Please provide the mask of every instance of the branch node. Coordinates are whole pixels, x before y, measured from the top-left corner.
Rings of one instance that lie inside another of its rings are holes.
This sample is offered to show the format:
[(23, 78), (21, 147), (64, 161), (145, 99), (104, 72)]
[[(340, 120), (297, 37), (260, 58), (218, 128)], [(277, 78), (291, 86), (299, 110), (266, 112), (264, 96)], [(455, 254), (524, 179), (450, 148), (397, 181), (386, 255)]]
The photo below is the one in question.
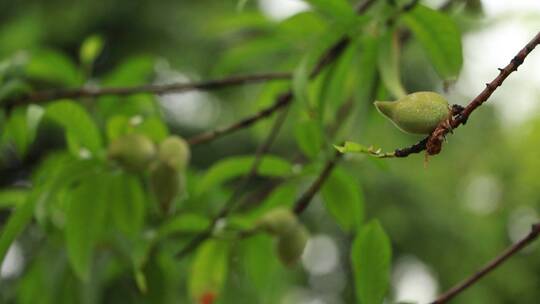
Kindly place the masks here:
[(461, 114), (465, 108), (462, 106), (457, 104), (453, 104), (451, 107), (451, 112), (452, 116), (455, 116)]
[(524, 58), (518, 55), (514, 57), (511, 61), (514, 65), (515, 67), (516, 72), (517, 70), (519, 65), (520, 65), (524, 62)]
[(496, 86), (494, 86), (490, 83), (487, 83), (485, 84), (488, 89), (493, 91), (494, 90), (496, 89)]
[(468, 119), (469, 118), (461, 113), (457, 115), (456, 120), (458, 120), (463, 125), (465, 125), (467, 123)]
[[(450, 127), (456, 128), (461, 124), (465, 125), (470, 114), (485, 102), (486, 102), (493, 93), (513, 71), (517, 71), (518, 66), (522, 64), (528, 55), (540, 42), (540, 32), (538, 32), (534, 38), (517, 54), (505, 68), (497, 68), (501, 73), (490, 83), (485, 84), (488, 89), (484, 90), (471, 101), (461, 113), (455, 114), (455, 119), (450, 123)], [(449, 129), (445, 129), (443, 125), (440, 125), (431, 135), (410, 147), (395, 150), (395, 157), (406, 157), (414, 153), (418, 153), (424, 150), (427, 150), (428, 155), (431, 155), (439, 153), (442, 142)], [(540, 228), (538, 233), (540, 234)]]

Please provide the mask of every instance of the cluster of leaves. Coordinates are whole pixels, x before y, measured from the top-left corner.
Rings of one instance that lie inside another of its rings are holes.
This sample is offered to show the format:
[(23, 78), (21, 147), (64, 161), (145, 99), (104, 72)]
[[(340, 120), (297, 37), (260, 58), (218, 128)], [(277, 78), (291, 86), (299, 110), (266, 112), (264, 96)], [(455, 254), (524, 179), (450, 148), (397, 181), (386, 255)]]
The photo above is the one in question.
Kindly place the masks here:
[[(263, 34), (248, 38), (223, 56), (213, 73), (220, 74), (241, 71), (267, 56), (285, 53), (279, 65), (286, 67), (296, 66), (291, 86), (296, 97), (289, 114), (294, 117), (294, 138), (302, 156), (301, 166), (296, 166), (292, 159), (276, 155), (264, 156), (256, 174), (266, 181), (280, 183), (254, 207), (234, 213), (224, 224), (213, 227), (212, 216), (234, 189), (230, 182), (248, 173), (254, 161), (254, 155), (233, 156), (220, 159), (205, 170), (192, 166), (186, 172), (185, 195), (175, 197), (176, 213), (164, 216), (158, 212), (156, 200), (148, 184), (148, 172), (136, 173), (123, 170), (108, 160), (106, 151), (110, 143), (127, 134), (142, 134), (158, 144), (170, 135), (157, 100), (150, 95), (112, 96), (78, 100), (56, 100), (45, 104), (20, 106), (2, 114), (2, 162), (25, 158), (40, 137), (50, 133), (63, 133), (65, 145), (58, 150), (48, 152), (27, 180), (31, 186), (2, 189), (0, 193), (0, 207), (13, 210), (0, 235), (0, 257), (4, 256), (17, 237), (35, 227), (41, 242), (15, 293), (21, 303), (71, 303), (87, 296), (96, 301), (105, 296), (114, 299), (132, 295), (130, 288), (121, 288), (123, 281), (135, 286), (143, 296), (133, 301), (166, 302), (176, 298), (186, 285), (191, 299), (204, 303), (228, 299), (226, 286), (230, 272), (244, 273), (258, 293), (257, 298), (274, 303), (280, 295), (277, 291), (288, 281), (276, 279), (288, 270), (277, 265), (271, 246), (272, 239), (263, 234), (243, 240), (240, 233), (253, 227), (259, 218), (276, 207), (291, 208), (306, 183), (314, 179), (333, 150), (332, 145), (348, 137), (358, 118), (348, 113), (362, 113), (374, 98), (398, 97), (406, 93), (400, 79), (400, 38), (403, 30), (411, 31), (442, 80), (452, 80), (458, 75), (462, 61), (460, 35), (455, 22), (447, 15), (419, 4), (406, 12), (401, 4), (376, 3), (365, 15), (358, 16), (347, 1), (309, 0), (313, 10), (296, 15), (277, 24), (257, 23)], [(5, 103), (40, 89), (86, 86), (106, 87), (139, 85), (152, 81), (154, 61), (151, 57), (135, 57), (127, 59), (105, 75), (94, 77), (92, 67), (105, 42), (98, 36), (91, 36), (81, 44), (78, 64), (63, 53), (49, 49), (18, 53), (0, 63), (0, 101)], [(364, 198), (358, 179), (346, 168), (338, 166), (322, 186), (321, 195), (325, 208), (344, 233), (354, 238), (350, 250), (357, 299), (361, 303), (382, 303), (388, 294), (391, 253), (390, 240), (377, 220), (365, 221)], [(311, 72), (324, 52), (345, 35), (350, 43), (334, 64), (312, 80)], [(189, 265), (174, 260), (178, 250), (193, 237), (212, 228), (212, 237), (198, 247)], [(260, 107), (268, 103), (283, 89), (282, 85), (269, 84), (263, 90), (256, 106)], [(222, 21), (230, 31), (240, 31), (256, 23), (247, 17), (245, 22)], [(241, 257), (241, 266), (231, 264), (233, 254)], [(49, 264), (51, 255), (59, 256), (57, 263)], [(342, 115), (347, 106), (354, 109)]]

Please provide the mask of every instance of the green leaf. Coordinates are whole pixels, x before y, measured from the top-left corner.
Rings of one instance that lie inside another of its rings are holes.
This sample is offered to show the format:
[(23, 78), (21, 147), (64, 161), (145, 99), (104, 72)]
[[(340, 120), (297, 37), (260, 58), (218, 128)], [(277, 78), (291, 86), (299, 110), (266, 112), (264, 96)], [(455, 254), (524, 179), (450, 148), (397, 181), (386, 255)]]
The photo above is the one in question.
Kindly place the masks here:
[(358, 86), (364, 84), (357, 82), (358, 72), (366, 66), (359, 66), (356, 61), (359, 55), (363, 54), (365, 51), (364, 47), (360, 50), (359, 43), (351, 42), (349, 46), (344, 50), (335, 63), (328, 71), (324, 80), (324, 84), (321, 86), (319, 95), (320, 97), (320, 106), (324, 109), (324, 117), (332, 120), (336, 119), (336, 112), (345, 101), (353, 96), (353, 90), (357, 89)]
[(329, 16), (340, 22), (346, 23), (348, 21), (352, 20), (356, 15), (351, 5), (347, 1), (343, 0), (306, 0), (315, 10), (319, 11), (325, 15)]
[(427, 55), (438, 74), (445, 80), (452, 80), (457, 78), (462, 66), (463, 59), (461, 39), (461, 35), (458, 26), (449, 16), (445, 14), (422, 5), (416, 5), (415, 8), (403, 16), (403, 20), (413, 33), (427, 53)]
[(107, 86), (125, 86), (143, 84), (147, 82), (154, 73), (154, 58), (147, 56), (134, 56), (136, 57), (131, 57), (125, 60), (104, 78), (103, 84)]
[(2, 228), (0, 235), (0, 265), (1, 265), (9, 248), (15, 239), (29, 223), (32, 217), (33, 213), (37, 200), (35, 196), (29, 196), (27, 200), (21, 205), (16, 208), (12, 213), (9, 218), (7, 222)]
[(7, 188), (9, 189), (4, 189), (0, 190), (0, 209), (5, 208), (9, 208), (21, 206), (26, 200), (30, 191), (23, 189), (17, 189), (15, 188), (11, 189)]
[(26, 200), (13, 211), (8, 220), (0, 232), (0, 265), (9, 247), (15, 239), (30, 222), (34, 213), (36, 214), (36, 218), (39, 223), (39, 214), (44, 212), (39, 209), (45, 209), (47, 203), (58, 189), (62, 186), (67, 186), (77, 179), (83, 174), (87, 174), (90, 170), (89, 161), (77, 161), (73, 162), (73, 159), (64, 154), (54, 154), (43, 161), (32, 180), (33, 189), (28, 195)]
[(382, 152), (381, 148), (376, 148), (372, 146), (368, 147), (351, 141), (346, 141), (343, 146), (334, 145), (335, 149), (342, 153), (352, 153), (365, 154), (376, 157), (381, 158), (387, 158), (396, 156), (392, 152), (388, 153)]
[(402, 85), (400, 77), (399, 60), (399, 44), (397, 35), (391, 30), (390, 30), (380, 37), (379, 42), (378, 68), (383, 82), (388, 90), (397, 98), (399, 98), (406, 95), (406, 92)]
[(259, 301), (254, 301), (257, 303), (281, 303), (280, 298), (291, 282), (287, 278), (291, 277), (290, 272), (286, 272), (276, 256), (274, 243), (274, 239), (268, 235), (264, 234), (260, 234), (242, 241), (239, 245), (241, 250), (241, 256), (240, 261), (242, 265), (249, 282), (252, 284), (256, 291)]
[(82, 76), (76, 66), (69, 57), (59, 52), (52, 50), (45, 49), (32, 52), (30, 60), (26, 66), (26, 74), (31, 78), (48, 82), (70, 86), (75, 86), (81, 84), (82, 80)]
[(102, 37), (98, 35), (92, 35), (85, 39), (81, 46), (79, 53), (79, 57), (81, 62), (85, 65), (92, 65), (95, 60), (101, 53), (104, 45), (104, 41)]
[(168, 128), (160, 118), (153, 116), (155, 117), (148, 117), (144, 118), (142, 122), (134, 127), (137, 133), (140, 133), (145, 135), (155, 142), (158, 143), (162, 141), (169, 135)]
[(156, 115), (160, 113), (159, 105), (156, 100), (155, 96), (141, 93), (140, 94), (125, 96), (101, 96), (98, 101), (97, 111), (100, 115), (100, 116), (108, 118), (117, 115), (123, 115), (130, 118), (130, 119), (136, 116), (145, 117)]
[(145, 195), (142, 184), (138, 178), (134, 176), (126, 174), (119, 174), (112, 177), (109, 185), (110, 189), (108, 193), (108, 203), (113, 221), (118, 229), (129, 236), (133, 237), (140, 233), (144, 223), (145, 209)]
[(334, 146), (339, 152), (344, 153), (369, 153), (369, 148), (366, 147), (358, 143), (357, 143), (349, 141), (345, 142), (343, 146)]
[(242, 11), (243, 11), (245, 7), (249, 0), (238, 0), (237, 3), (236, 7), (237, 11), (241, 12)]
[(134, 272), (134, 276), (136, 283), (137, 287), (141, 293), (146, 294), (148, 290), (146, 277), (144, 273), (143, 273), (141, 269), (135, 269)]
[(305, 155), (312, 159), (316, 158), (319, 153), (320, 153), (323, 142), (323, 131), (320, 125), (316, 120), (310, 120), (299, 123), (295, 126), (295, 130), (294, 134), (299, 147)]
[(208, 240), (200, 246), (196, 253), (191, 270), (188, 283), (190, 296), (194, 301), (198, 303), (205, 297), (211, 297), (215, 298), (219, 296), (226, 279), (228, 270), (229, 246), (228, 244), (222, 241), (214, 240)]
[(255, 222), (265, 213), (277, 207), (281, 207), (292, 208), (297, 197), (298, 188), (296, 184), (288, 182), (281, 185), (274, 190), (259, 205), (248, 212), (236, 215), (230, 216), (229, 224), (240, 229), (248, 229), (252, 228)]
[(2, 143), (12, 143), (20, 156), (24, 156), (26, 153), (30, 144), (30, 140), (28, 132), (25, 114), (22, 110), (17, 110), (13, 113), (12, 113), (6, 122), (3, 130), (2, 139)]
[(329, 28), (329, 24), (321, 15), (311, 11), (304, 11), (288, 18), (279, 23), (276, 28), (276, 33), (279, 37), (279, 38), (291, 43), (296, 44), (300, 41), (315, 41), (320, 36), (324, 34)]
[(390, 276), (391, 246), (389, 238), (377, 220), (372, 220), (361, 228), (352, 245), (351, 256), (355, 281), (355, 287), (357, 296), (360, 303), (382, 304), (389, 285)]
[(307, 87), (309, 83), (309, 79), (311, 68), (313, 64), (311, 59), (306, 55), (301, 61), (295, 69), (293, 74), (293, 78), (292, 82), (294, 97), (302, 104), (306, 104), (307, 106), (309, 100), (307, 91)]
[[(314, 106), (311, 102), (308, 88), (310, 78), (321, 57), (331, 48), (345, 35), (353, 28), (353, 24), (345, 26), (336, 25), (327, 29), (323, 34), (319, 35), (315, 41), (310, 47), (309, 51), (300, 62), (294, 71), (292, 81), (294, 97), (302, 104), (308, 106)], [(365, 23), (367, 19), (363, 18), (355, 19), (354, 25), (360, 25)]]
[(78, 104), (77, 103), (65, 100), (52, 103), (46, 109), (46, 115), (59, 124), (65, 129), (70, 152), (77, 156), (81, 156), (81, 149), (85, 149), (95, 155), (102, 149), (102, 139), (99, 130), (92, 119), (83, 107)]
[(159, 118), (154, 116), (143, 118), (140, 116), (136, 116), (129, 118), (123, 115), (115, 115), (107, 121), (106, 131), (108, 140), (111, 141), (123, 135), (131, 133), (136, 133), (145, 135), (153, 141), (158, 143), (164, 140), (169, 134), (168, 129), (164, 122)]
[(356, 65), (358, 70), (358, 78), (355, 84), (357, 100), (361, 103), (367, 103), (371, 104), (374, 100), (370, 100), (372, 96), (373, 87), (377, 81), (378, 76), (377, 73), (377, 69), (378, 43), (377, 38), (367, 35), (365, 35), (359, 39), (359, 50), (360, 54)]
[(178, 233), (195, 233), (202, 232), (210, 226), (210, 220), (204, 216), (192, 213), (182, 213), (168, 220), (159, 226), (157, 233), (160, 238), (165, 238), (173, 234)]
[(294, 96), (300, 103), (308, 108), (307, 110), (311, 110), (309, 107), (315, 106), (310, 99), (308, 87), (310, 78), (321, 57), (349, 30), (349, 27), (345, 28), (335, 27), (337, 28), (331, 28), (319, 36), (311, 46), (308, 52), (296, 67), (293, 73), (292, 86)]
[(3, 136), (2, 137), (2, 141), (12, 141), (21, 157), (25, 155), (31, 143), (34, 141), (39, 123), (43, 116), (44, 110), (39, 106), (35, 105), (31, 105), (24, 109), (18, 110), (11, 114), (6, 124)]
[(65, 207), (64, 200), (59, 199), (71, 186), (82, 178), (93, 173), (99, 162), (93, 160), (79, 159), (74, 157), (66, 152), (50, 154), (40, 165), (39, 168), (32, 177), (32, 194), (38, 194), (38, 203), (35, 209), (35, 216), (38, 223), (45, 226), (47, 220), (55, 221), (55, 214), (61, 212), (62, 216), (61, 223), (57, 226), (64, 227), (64, 219), (63, 219)]
[(32, 91), (32, 87), (26, 82), (22, 80), (18, 79), (12, 79), (0, 85), (0, 103), (5, 100), (22, 96)]
[(86, 281), (89, 277), (95, 244), (101, 239), (104, 230), (107, 224), (106, 218), (107, 210), (107, 193), (109, 189), (110, 178), (104, 174), (95, 174), (81, 180), (80, 184), (72, 190), (67, 197), (67, 209), (65, 231), (68, 259), (74, 271), (79, 278)]
[(331, 215), (332, 215), (343, 230), (349, 232), (358, 229), (362, 222), (364, 214), (364, 203), (361, 185), (356, 181), (354, 177), (348, 174), (343, 170), (339, 168), (336, 168), (324, 184), (322, 188), (322, 195), (325, 206)]
[(267, 197), (256, 210), (258, 210), (260, 215), (268, 211), (277, 207), (292, 207), (297, 197), (298, 187), (295, 183), (288, 182), (282, 184)]
[[(155, 61), (153, 57), (147, 56), (134, 56), (125, 60), (112, 71), (103, 78), (102, 83), (103, 86), (133, 86), (147, 84), (153, 79), (154, 74), (154, 67)], [(98, 105), (99, 113), (106, 117), (110, 117), (121, 114), (130, 117), (137, 115), (151, 115), (156, 114), (159, 110), (155, 97), (150, 94), (139, 94), (127, 96), (103, 96), (98, 99)]]
[[(254, 156), (236, 156), (223, 159), (214, 164), (201, 179), (197, 187), (197, 193), (202, 193), (226, 181), (242, 175), (248, 173), (254, 161)], [(262, 158), (257, 172), (259, 176), (280, 177), (288, 175), (292, 173), (292, 165), (286, 160), (276, 156), (267, 155)]]
[(29, 141), (32, 142), (34, 141), (39, 124), (45, 112), (45, 111), (41, 106), (35, 105), (29, 105), (26, 112), (26, 120), (28, 133)]
[(130, 123), (130, 119), (126, 116), (120, 115), (116, 115), (108, 119), (106, 126), (106, 133), (108, 141), (110, 142), (130, 132), (131, 127)]
[(268, 57), (283, 53), (290, 49), (290, 45), (272, 36), (266, 36), (258, 37), (249, 40), (249, 43), (244, 43), (236, 45), (227, 50), (218, 60), (212, 71), (212, 74), (217, 75), (227, 75), (232, 74), (241, 70), (248, 70), (249, 67), (253, 68), (254, 65), (260, 64), (262, 58), (268, 58)]

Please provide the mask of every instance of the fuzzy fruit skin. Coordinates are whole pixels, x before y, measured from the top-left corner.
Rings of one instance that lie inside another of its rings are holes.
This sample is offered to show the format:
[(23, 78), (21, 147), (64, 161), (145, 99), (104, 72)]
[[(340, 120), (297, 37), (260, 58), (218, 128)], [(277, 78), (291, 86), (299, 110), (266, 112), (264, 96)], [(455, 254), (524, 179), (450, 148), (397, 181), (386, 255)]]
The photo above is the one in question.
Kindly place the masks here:
[(296, 217), (288, 208), (279, 207), (269, 211), (262, 216), (256, 223), (256, 227), (265, 231), (270, 234), (277, 235), (283, 235), (294, 229), (299, 225), (298, 221)]
[(182, 177), (182, 173), (175, 169), (160, 161), (158, 161), (151, 165), (150, 174), (150, 182), (151, 188), (158, 202), (160, 211), (164, 214), (170, 214), (173, 210), (172, 206), (175, 198), (183, 191)]
[(278, 256), (280, 260), (285, 266), (289, 267), (293, 265), (301, 258), (309, 237), (309, 234), (306, 228), (302, 224), (297, 224), (296, 229), (291, 230), (284, 234), (278, 237), (276, 245), (276, 249)]
[(160, 209), (163, 214), (170, 214), (173, 210), (173, 203), (175, 198), (183, 192), (183, 173), (187, 166), (190, 158), (190, 151), (189, 146), (185, 140), (178, 136), (171, 136), (160, 142), (157, 159), (152, 165), (150, 171), (150, 183), (153, 191), (159, 204)]
[(182, 138), (178, 136), (171, 136), (160, 142), (158, 156), (159, 160), (165, 163), (169, 166), (179, 171), (185, 169), (190, 159), (190, 150), (189, 146), (186, 141)]
[(116, 162), (127, 171), (134, 172), (141, 172), (147, 169), (148, 166), (156, 154), (156, 148), (152, 141), (146, 136), (139, 134), (128, 134), (118, 138), (112, 142), (110, 144), (107, 152), (108, 158)]
[(442, 95), (432, 92), (417, 92), (405, 96), (395, 101), (376, 101), (374, 104), (378, 111), (390, 120), (401, 130), (408, 133), (419, 134), (430, 134), (438, 125), (441, 122), (448, 118), (450, 114), (448, 101)]

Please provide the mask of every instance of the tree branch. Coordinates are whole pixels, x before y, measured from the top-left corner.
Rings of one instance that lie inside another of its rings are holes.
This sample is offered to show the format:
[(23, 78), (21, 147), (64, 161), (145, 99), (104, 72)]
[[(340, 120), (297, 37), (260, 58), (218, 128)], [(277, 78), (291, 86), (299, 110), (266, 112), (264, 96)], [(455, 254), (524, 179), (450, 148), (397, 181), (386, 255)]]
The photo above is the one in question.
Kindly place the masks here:
[(276, 119), (272, 128), (266, 139), (259, 147), (255, 155), (254, 160), (248, 173), (243, 179), (240, 185), (235, 190), (219, 212), (212, 220), (209, 228), (190, 241), (185, 247), (180, 250), (176, 257), (181, 258), (198, 247), (201, 243), (211, 236), (218, 222), (222, 219), (227, 217), (231, 211), (239, 205), (235, 204), (241, 192), (249, 183), (252, 178), (256, 176), (261, 163), (264, 156), (268, 151), (275, 140), (286, 119), (288, 112), (288, 106)]
[[(315, 180), (308, 189), (295, 203), (293, 211), (298, 215), (302, 213), (309, 205), (313, 198), (319, 191), (332, 172), (335, 166), (342, 158), (343, 154), (336, 150), (334, 154), (326, 163), (318, 177)], [(354, 103), (352, 100), (342, 105), (337, 114), (338, 119), (337, 120), (338, 123), (330, 128), (330, 133), (337, 133), (342, 124), (352, 112), (351, 106), (354, 107)], [(372, 85), (370, 94), (373, 99), (376, 94), (379, 84), (378, 73), (376, 79)]]
[(258, 74), (233, 76), (213, 80), (198, 82), (191, 82), (167, 84), (150, 84), (138, 86), (124, 87), (94, 88), (87, 87), (67, 89), (55, 89), (43, 91), (38, 91), (14, 100), (10, 101), (11, 104), (16, 105), (49, 101), (58, 99), (71, 98), (93, 98), (108, 95), (124, 96), (144, 93), (161, 95), (184, 92), (194, 90), (215, 90), (231, 86), (256, 83), (274, 80), (287, 80), (292, 78), (291, 73), (285, 72), (271, 72)]
[(446, 303), (465, 290), (476, 283), (483, 277), (494, 270), (511, 257), (531, 243), (540, 235), (540, 223), (538, 223), (533, 225), (530, 232), (522, 239), (513, 245), (509, 247), (499, 255), (488, 263), (478, 271), (437, 298), (432, 304), (439, 304)]
[(427, 149), (430, 155), (438, 154), (443, 141), (443, 137), (453, 130), (466, 123), (470, 115), (480, 106), (489, 99), (489, 98), (511, 73), (517, 70), (519, 66), (523, 63), (525, 59), (540, 42), (540, 32), (538, 32), (534, 38), (521, 50), (516, 55), (505, 68), (499, 69), (500, 73), (494, 80), (486, 84), (486, 88), (464, 108), (464, 110), (453, 119), (450, 123), (451, 128), (449, 128), (442, 123), (433, 131), (431, 135), (425, 138), (421, 141), (409, 147), (400, 149), (396, 149), (394, 153), (396, 157), (406, 157), (414, 153), (418, 153)]
[(307, 190), (295, 203), (294, 207), (294, 211), (296, 214), (300, 214), (306, 209), (313, 198), (318, 192), (323, 185), (326, 180), (330, 175), (333, 169), (342, 156), (340, 152), (336, 151), (334, 155), (331, 159), (327, 161), (323, 169), (320, 174)]
[[(268, 116), (276, 111), (292, 102), (293, 98), (293, 93), (290, 88), (288, 91), (277, 98), (274, 104), (256, 114), (241, 120), (227, 127), (204, 133), (188, 139), (188, 142), (192, 145), (208, 142), (237, 130), (247, 127), (259, 120)], [(209, 228), (205, 231), (193, 239), (177, 253), (176, 257), (180, 259), (196, 249), (198, 245), (211, 236), (216, 223), (221, 219), (227, 216), (234, 206), (230, 206), (226, 203), (225, 206), (213, 220)], [(348, 37), (344, 37), (326, 51), (320, 59), (310, 75), (310, 79), (316, 77), (322, 70), (326, 66), (334, 61), (343, 51), (350, 42)], [(257, 153), (256, 159), (245, 181), (251, 178), (252, 173), (256, 173), (261, 157), (271, 145), (284, 120), (286, 112), (276, 122), (265, 143), (261, 145)], [(311, 199), (322, 185), (334, 166), (335, 161), (331, 161), (332, 165), (327, 165), (328, 169), (322, 170), (325, 176), (318, 178), (319, 184), (314, 188), (315, 193), (304, 195), (301, 199), (303, 204), (307, 205)], [(360, 14), (366, 11), (375, 1), (373, 0), (367, 0), (357, 7), (357, 13)], [(337, 154), (336, 159), (341, 158)], [(237, 190), (232, 197), (236, 196)]]
[(258, 121), (271, 115), (278, 110), (287, 105), (291, 102), (293, 96), (291, 91), (281, 95), (277, 98), (275, 103), (253, 115), (247, 117), (230, 125), (225, 127), (219, 128), (196, 135), (187, 139), (188, 143), (191, 145), (196, 145), (206, 143), (214, 140), (223, 136), (241, 129), (246, 128)]
[(286, 119), (288, 112), (288, 106), (280, 114), (276, 119), (272, 128), (266, 139), (259, 147), (256, 152), (253, 163), (250, 170), (224, 207), (218, 215), (219, 218), (223, 218), (227, 216), (230, 212), (240, 205), (235, 203), (241, 192), (257, 174), (259, 168), (264, 156), (269, 150), (271, 146), (274, 142)]
[[(270, 106), (253, 115), (244, 118), (228, 126), (220, 128), (197, 135), (189, 139), (188, 142), (193, 145), (206, 143), (233, 132), (250, 126), (258, 121), (267, 117), (284, 106), (292, 102), (294, 93), (290, 90), (283, 94)], [(326, 51), (324, 55), (320, 59), (310, 74), (310, 79), (315, 78), (322, 70), (325, 67), (332, 63), (346, 48), (350, 42), (349, 37), (343, 37)], [(356, 10), (358, 14), (364, 13), (376, 0), (366, 0), (357, 6)]]

